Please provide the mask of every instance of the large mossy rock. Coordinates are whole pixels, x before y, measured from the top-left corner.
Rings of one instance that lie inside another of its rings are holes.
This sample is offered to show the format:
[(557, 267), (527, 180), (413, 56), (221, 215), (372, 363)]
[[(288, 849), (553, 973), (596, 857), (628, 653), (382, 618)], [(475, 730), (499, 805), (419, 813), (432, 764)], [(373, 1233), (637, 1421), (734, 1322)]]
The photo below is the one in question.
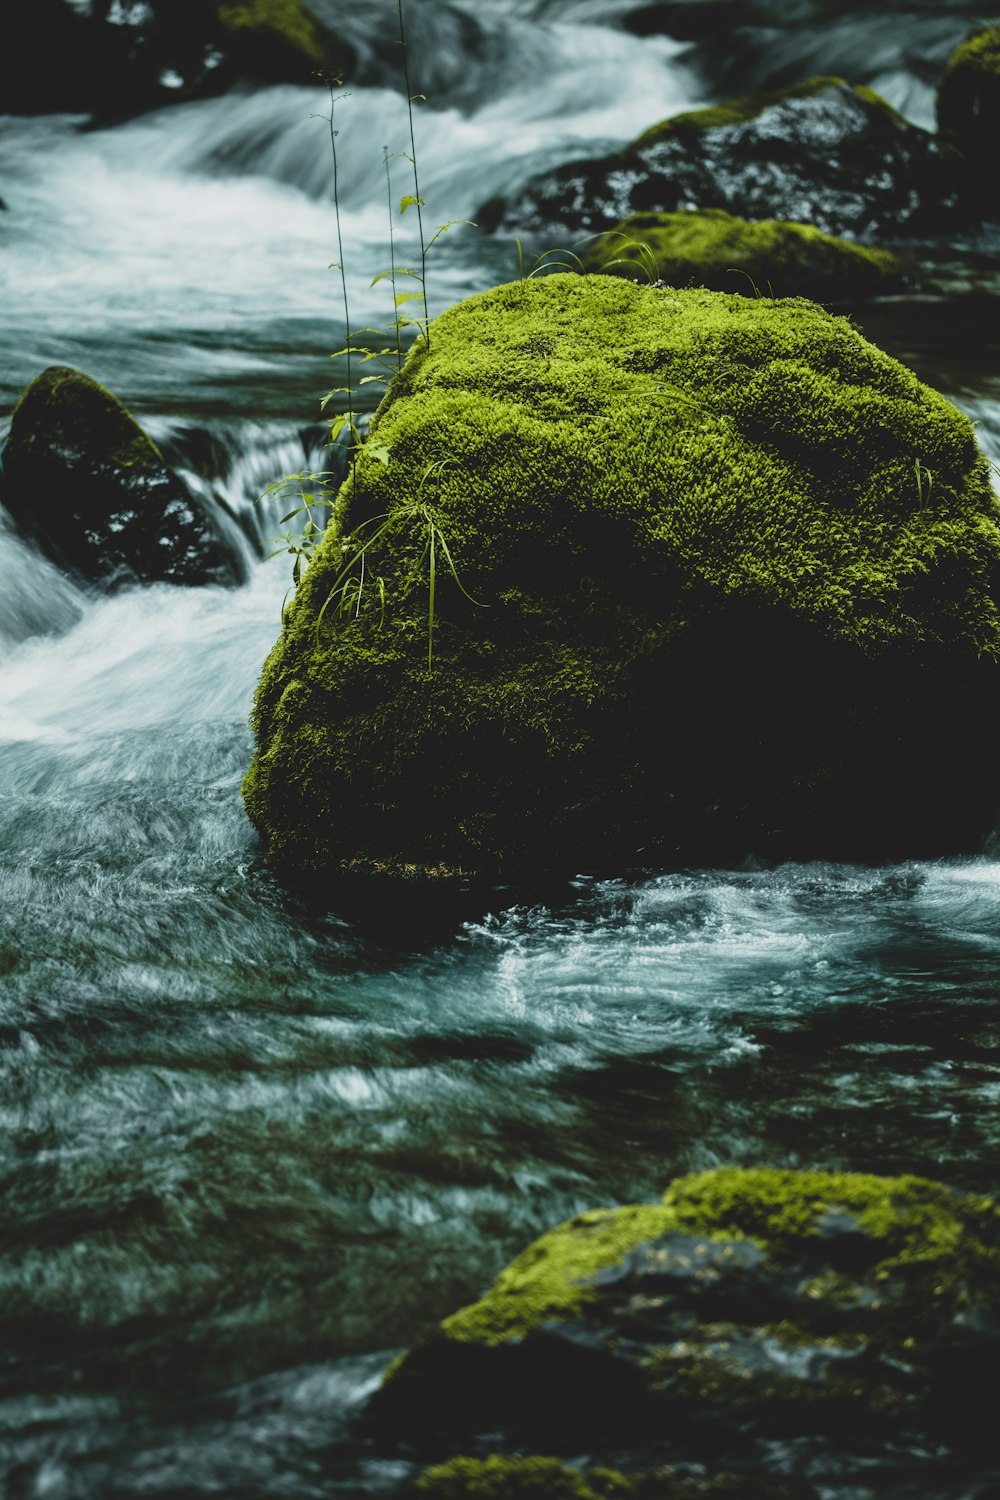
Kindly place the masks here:
[(998, 691), (1000, 511), (969, 420), (843, 321), (808, 303), (644, 287), (611, 277), (568, 274), (510, 284), (471, 298), (438, 318), (389, 391), (263, 673), (256, 700), (257, 755), (245, 783), (246, 804), (272, 860), (292, 871), (517, 873), (785, 854), (868, 857), (973, 847), (992, 828)]
[(899, 257), (890, 252), (859, 245), (825, 234), (812, 226), (773, 220), (747, 221), (717, 208), (668, 214), (635, 215), (587, 243), (581, 254), (582, 269), (683, 287), (693, 285), (747, 295), (804, 296), (824, 301), (859, 300), (898, 291), (907, 284), (906, 270)]
[(661, 1466), (648, 1472), (628, 1475), (604, 1466), (594, 1466), (585, 1473), (550, 1456), (494, 1454), (482, 1459), (462, 1455), (432, 1466), (420, 1474), (413, 1489), (414, 1500), (803, 1500), (803, 1490), (780, 1481), (730, 1471), (708, 1476), (701, 1466)]
[(235, 583), (242, 574), (237, 554), (214, 523), (167, 467), (158, 448), (119, 401), (91, 378), (69, 367), (51, 367), (30, 384), (15, 409), (0, 469), (0, 499), (18, 522), (57, 563), (89, 581), (110, 584), (164, 581), (183, 584)]
[[(383, 1432), (418, 1443), (424, 1453), (451, 1449), (475, 1460), (497, 1451), (578, 1455), (631, 1472), (677, 1462), (743, 1472), (746, 1487), (707, 1487), (686, 1493), (759, 1494), (760, 1480), (811, 1481), (796, 1493), (956, 1496), (1000, 1477), (1000, 1434), (995, 1423), (996, 1373), (1000, 1352), (1000, 1209), (995, 1202), (917, 1178), (808, 1171), (723, 1168), (675, 1181), (660, 1203), (586, 1212), (542, 1237), (503, 1272), (482, 1299), (454, 1314), (391, 1367), (374, 1409)], [(608, 1480), (600, 1473), (585, 1484), (598, 1493)], [(437, 1493), (458, 1497), (462, 1491), (439, 1484)], [(470, 1483), (468, 1495), (491, 1493)]]
[(809, 223), (828, 233), (865, 238), (883, 235), (894, 237), (943, 228), (956, 221), (959, 198), (958, 159), (926, 132), (910, 125), (873, 91), (822, 76), (781, 91), (751, 95), (717, 107), (680, 114), (653, 126), (620, 154), (571, 163), (539, 175), (512, 197), (485, 205), (476, 218), (486, 228), (517, 232), (580, 233), (605, 230), (632, 214), (718, 207), (750, 219), (776, 219)]
[(63, 111), (94, 113), (98, 123), (185, 99), (220, 93), (241, 81), (314, 84), (318, 74), (338, 74), (352, 66), (353, 52), (306, 0), (143, 0), (143, 4), (112, 4), (107, 0), (90, 0), (84, 7), (69, 0), (29, 0), (4, 30), (0, 51), (0, 109), (16, 113)]
[(983, 208), (991, 215), (1000, 214), (1000, 25), (982, 32), (957, 48), (950, 58), (938, 87), (937, 106), (939, 129), (944, 137), (955, 144), (969, 164)]

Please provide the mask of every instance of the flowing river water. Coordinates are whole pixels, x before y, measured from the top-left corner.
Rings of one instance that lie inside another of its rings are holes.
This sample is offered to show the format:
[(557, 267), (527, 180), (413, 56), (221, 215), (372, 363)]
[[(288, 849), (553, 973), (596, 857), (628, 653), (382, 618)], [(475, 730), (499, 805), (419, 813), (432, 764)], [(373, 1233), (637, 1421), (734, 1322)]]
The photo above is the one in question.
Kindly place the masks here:
[[(675, 1174), (728, 1161), (925, 1174), (963, 1188), (1000, 1192), (1000, 863), (989, 846), (960, 861), (871, 869), (816, 864), (728, 871), (656, 871), (612, 881), (582, 873), (558, 890), (502, 890), (467, 906), (328, 910), (321, 890), (288, 892), (263, 868), (238, 790), (252, 750), (246, 714), (288, 582), (286, 560), (259, 560), (277, 516), (252, 502), (272, 478), (321, 459), (318, 397), (339, 379), (328, 354), (343, 343), (324, 93), (285, 86), (187, 105), (96, 132), (67, 116), (5, 120), (0, 139), (0, 414), (48, 363), (77, 364), (121, 395), (196, 488), (243, 529), (250, 580), (238, 590), (141, 587), (109, 596), (71, 582), (29, 548), (0, 513), (0, 1492), (16, 1500), (364, 1495), (392, 1491), (399, 1469), (349, 1435), (346, 1423), (393, 1353), (473, 1295), (534, 1235), (580, 1208), (655, 1198)], [(623, 32), (617, 0), (470, 4), (471, 31), (442, 25), (453, 10), (414, 0), (415, 60), (436, 68), (436, 95), (417, 117), (421, 186), (433, 221), (474, 217), (478, 204), (543, 165), (627, 141), (653, 120), (718, 96), (681, 42)], [(975, 415), (986, 450), (1000, 459), (997, 261), (990, 246), (928, 247), (939, 289), (862, 313), (865, 330)], [(386, 322), (387, 212), (381, 150), (406, 151), (405, 102), (389, 78), (357, 87), (337, 105), (347, 279), (355, 323)], [(855, 21), (844, 58), (924, 124), (931, 119), (927, 61), (964, 34), (958, 6), (887, 30), (884, 15)], [(461, 227), (440, 242), (431, 278), (432, 311), (516, 272), (516, 248)], [(784, 65), (807, 73), (828, 36), (803, 8), (802, 24), (774, 39)]]

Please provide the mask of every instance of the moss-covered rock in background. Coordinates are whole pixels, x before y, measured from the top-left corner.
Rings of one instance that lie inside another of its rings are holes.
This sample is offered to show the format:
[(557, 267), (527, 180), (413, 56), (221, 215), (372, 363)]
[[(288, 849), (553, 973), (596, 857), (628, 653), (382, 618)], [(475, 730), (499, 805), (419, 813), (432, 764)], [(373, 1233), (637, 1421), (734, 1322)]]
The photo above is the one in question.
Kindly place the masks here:
[(305, 0), (147, 0), (141, 5), (113, 7), (105, 0), (91, 0), (86, 10), (66, 0), (30, 0), (5, 27), (0, 42), (0, 107), (15, 114), (53, 111), (92, 112), (100, 122), (185, 99), (219, 93), (244, 80), (314, 84), (318, 73), (339, 73), (351, 67), (354, 53)]
[[(392, 1367), (375, 1406), (385, 1429), (477, 1455), (482, 1443), (561, 1456), (584, 1450), (597, 1465), (609, 1454), (628, 1455), (627, 1471), (679, 1460), (742, 1470), (746, 1486), (718, 1492), (752, 1495), (755, 1483), (775, 1478), (776, 1443), (782, 1445), (778, 1475), (790, 1484), (806, 1473), (815, 1484), (860, 1482), (864, 1494), (958, 1494), (936, 1482), (983, 1481), (1000, 1473), (1000, 1438), (994, 1421), (996, 1360), (1000, 1357), (1000, 1208), (990, 1199), (956, 1193), (924, 1179), (810, 1171), (723, 1168), (675, 1181), (660, 1203), (587, 1212), (542, 1237), (504, 1271), (480, 1301), (454, 1314)], [(567, 1496), (600, 1487), (579, 1474), (561, 1482)]]
[[(809, 303), (646, 288), (610, 277), (562, 275), (513, 283), (472, 298), (439, 317), (387, 397), (263, 674), (254, 711), (258, 750), (244, 793), (270, 859), (292, 870), (503, 873), (787, 853), (852, 857), (967, 845), (990, 829), (1000, 620), (993, 592), (1000, 562), (999, 510), (969, 420), (853, 329)], [(431, 542), (436, 560), (432, 664), (428, 664)]]
[(425, 1470), (416, 1481), (415, 1493), (419, 1500), (804, 1500), (803, 1488), (756, 1476), (729, 1472), (708, 1477), (700, 1466), (687, 1466), (684, 1470), (663, 1466), (648, 1472), (626, 1476), (615, 1470), (596, 1465), (585, 1473), (556, 1459), (536, 1455), (526, 1456), (492, 1455), (484, 1459), (459, 1456)]
[(30, 384), (15, 409), (0, 469), (0, 499), (22, 527), (56, 562), (89, 580), (115, 584), (133, 581), (165, 581), (188, 584), (237, 581), (240, 574), (238, 554), (166, 465), (158, 448), (119, 401), (91, 378), (69, 367), (51, 367)]
[(938, 121), (941, 134), (956, 145), (969, 163), (983, 208), (992, 215), (1000, 212), (1000, 26), (995, 26), (980, 33), (957, 48), (950, 58), (939, 84), (937, 98)]
[(907, 122), (878, 95), (835, 78), (819, 77), (780, 91), (747, 96), (709, 109), (687, 112), (652, 126), (621, 154), (566, 164), (534, 178), (518, 193), (485, 206), (475, 217), (484, 227), (515, 232), (578, 233), (608, 229), (631, 214), (715, 207), (752, 219), (772, 218), (812, 224), (828, 233), (868, 238), (881, 234), (896, 237), (954, 224), (959, 204), (959, 162), (930, 135)]
[(717, 208), (668, 214), (635, 215), (587, 243), (581, 254), (583, 269), (642, 280), (657, 280), (678, 287), (693, 285), (747, 295), (802, 296), (823, 300), (858, 300), (900, 290), (907, 283), (906, 270), (899, 256), (824, 234), (812, 226), (773, 220), (747, 221)]

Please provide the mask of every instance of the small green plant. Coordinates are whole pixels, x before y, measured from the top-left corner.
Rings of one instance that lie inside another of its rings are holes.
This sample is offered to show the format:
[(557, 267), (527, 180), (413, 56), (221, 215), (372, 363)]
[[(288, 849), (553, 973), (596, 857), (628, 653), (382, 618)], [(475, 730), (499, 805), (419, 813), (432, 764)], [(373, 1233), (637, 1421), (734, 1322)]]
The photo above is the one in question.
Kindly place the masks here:
[(587, 240), (598, 239), (609, 243), (616, 240), (622, 242), (614, 248), (619, 252), (603, 262), (600, 269), (606, 271), (615, 266), (621, 265), (644, 273), (649, 284), (653, 285), (659, 281), (659, 267), (655, 256), (649, 245), (622, 231), (610, 230), (588, 236)]
[(929, 506), (934, 477), (933, 472), (917, 457), (914, 464), (918, 498), (918, 505), (920, 510), (926, 510)]
[(358, 619), (367, 588), (373, 589), (378, 599), (380, 629), (384, 622), (386, 609), (385, 581), (379, 573), (371, 577), (368, 565), (369, 554), (379, 541), (395, 533), (415, 530), (424, 544), (413, 573), (420, 574), (426, 562), (428, 567), (427, 668), (432, 669), (433, 661), (439, 558), (465, 598), (478, 607), (486, 607), (466, 590), (458, 574), (444, 529), (440, 513), (424, 496), (425, 486), (455, 460), (443, 459), (428, 464), (424, 471), (414, 500), (397, 511), (376, 516), (361, 524), (342, 543), (342, 552), (346, 558), (316, 618), (315, 633), (318, 642), (323, 622), (331, 606), (336, 616)]
[[(414, 128), (414, 103), (427, 97), (411, 91), (403, 0), (391, 0), (396, 11), (406, 95), (410, 151), (393, 153), (384, 145), (383, 156), (389, 217), (390, 267), (371, 278), (371, 288), (387, 280), (393, 291), (393, 320), (389, 326), (352, 329), (347, 283), (339, 189), (337, 105), (348, 97), (339, 78), (324, 78), (331, 102), (327, 121), (333, 168), (333, 192), (338, 258), (329, 268), (339, 271), (346, 341), (330, 358), (346, 360), (346, 384), (331, 388), (321, 399), (322, 412), (337, 398), (346, 398), (345, 409), (328, 420), (329, 446), (346, 441), (350, 477), (355, 478), (358, 455), (365, 438), (354, 407), (359, 389), (372, 383), (387, 387), (404, 363), (403, 330), (414, 326), (430, 346), (430, 319), (427, 286), (427, 258), (442, 236), (463, 223), (475, 227), (471, 220), (452, 220), (438, 226), (429, 240), (425, 234)], [(296, 588), (324, 532), (326, 515), (334, 504), (338, 477), (334, 472), (304, 470), (273, 482), (258, 499), (275, 498), (297, 501), (278, 523), (284, 527), (271, 558), (282, 553), (293, 557), (293, 582), (281, 606), (284, 620), (289, 594)], [(439, 554), (458, 581), (443, 531), (426, 504), (419, 500), (363, 540), (348, 565), (348, 572), (360, 560), (361, 570), (359, 580), (338, 579), (320, 614), (321, 621), (335, 595), (339, 597), (338, 612), (343, 612), (346, 588), (357, 588), (355, 614), (365, 591), (367, 548), (400, 520), (421, 517), (427, 528), (427, 549), (430, 559), (430, 595), (428, 625), (428, 662), (432, 660), (437, 559)], [(400, 198), (400, 216), (416, 207), (420, 250), (419, 269), (397, 265), (391, 162), (398, 156), (412, 167), (414, 191)], [(384, 464), (389, 462), (389, 449), (368, 445), (367, 452)], [(357, 341), (370, 334), (384, 339), (388, 332), (393, 343), (371, 345)], [(418, 284), (418, 291), (398, 291), (397, 281), (407, 277)], [(374, 363), (378, 372), (355, 378), (356, 366)], [(402, 309), (412, 302), (422, 303), (422, 316), (412, 317)], [(385, 606), (384, 581), (376, 579), (383, 618)], [(425, 480), (448, 461), (430, 465)]]

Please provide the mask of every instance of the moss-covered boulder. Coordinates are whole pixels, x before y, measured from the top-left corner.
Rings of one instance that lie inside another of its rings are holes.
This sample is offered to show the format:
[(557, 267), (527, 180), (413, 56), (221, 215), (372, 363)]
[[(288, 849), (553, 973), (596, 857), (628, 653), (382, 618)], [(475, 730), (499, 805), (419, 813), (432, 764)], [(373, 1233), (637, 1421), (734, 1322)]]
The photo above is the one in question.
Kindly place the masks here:
[(809, 223), (831, 234), (899, 237), (954, 224), (959, 205), (959, 161), (929, 134), (908, 123), (879, 95), (832, 77), (817, 77), (781, 91), (758, 93), (711, 108), (680, 114), (651, 127), (620, 154), (570, 163), (532, 178), (519, 193), (483, 206), (476, 218), (485, 228), (511, 231), (577, 234), (605, 230), (633, 214), (715, 207), (752, 219), (776, 219)]
[(1000, 512), (970, 421), (855, 330), (812, 304), (646, 287), (609, 277), (568, 274), (510, 284), (472, 298), (439, 317), (386, 398), (262, 675), (254, 716), (258, 749), (244, 792), (269, 858), (292, 871), (469, 872), (490, 875), (795, 853), (853, 858), (971, 846), (993, 826)]
[(900, 290), (907, 282), (906, 267), (897, 255), (827, 235), (813, 226), (774, 220), (747, 221), (717, 208), (673, 213), (635, 215), (587, 243), (581, 254), (583, 270), (685, 287), (691, 285), (748, 295), (803, 296), (825, 301), (863, 299)]
[(937, 108), (939, 128), (943, 136), (957, 147), (968, 162), (982, 207), (993, 216), (1000, 212), (1000, 45), (1000, 25), (981, 32), (957, 48), (949, 60), (938, 87)]
[(421, 1500), (802, 1500), (802, 1489), (776, 1480), (732, 1472), (708, 1476), (700, 1466), (687, 1466), (682, 1470), (666, 1465), (645, 1473), (626, 1475), (604, 1466), (594, 1466), (585, 1472), (551, 1457), (537, 1456), (494, 1455), (484, 1458), (460, 1456), (428, 1468), (418, 1477), (413, 1494)]
[(315, 83), (317, 73), (340, 73), (353, 65), (353, 52), (336, 31), (308, 0), (146, 0), (140, 5), (111, 5), (108, 0), (94, 0), (84, 11), (71, 0), (34, 0), (17, 8), (0, 41), (0, 104), (7, 112), (28, 113), (63, 110), (92, 112), (100, 122), (182, 100), (219, 93), (241, 81)]
[(19, 524), (56, 562), (88, 580), (110, 584), (163, 581), (188, 584), (237, 582), (241, 573), (239, 555), (216, 522), (188, 494), (181, 482), (166, 466), (158, 448), (119, 401), (91, 378), (69, 367), (51, 367), (30, 384), (15, 409), (0, 468), (0, 499)]
[[(1000, 1349), (1000, 1206), (919, 1178), (808, 1171), (723, 1168), (676, 1181), (660, 1203), (586, 1212), (541, 1238), (504, 1271), (481, 1300), (455, 1313), (390, 1369), (375, 1408), (385, 1430), (481, 1458), (484, 1449), (566, 1456), (584, 1451), (597, 1466), (614, 1454), (627, 1477), (662, 1464), (696, 1464), (743, 1473), (749, 1487), (701, 1493), (753, 1493), (748, 1481), (810, 1479), (806, 1492), (936, 1497), (964, 1493), (961, 1484), (1000, 1476), (1000, 1437), (995, 1424), (995, 1378)], [(595, 1481), (577, 1475), (552, 1493), (583, 1494)]]

